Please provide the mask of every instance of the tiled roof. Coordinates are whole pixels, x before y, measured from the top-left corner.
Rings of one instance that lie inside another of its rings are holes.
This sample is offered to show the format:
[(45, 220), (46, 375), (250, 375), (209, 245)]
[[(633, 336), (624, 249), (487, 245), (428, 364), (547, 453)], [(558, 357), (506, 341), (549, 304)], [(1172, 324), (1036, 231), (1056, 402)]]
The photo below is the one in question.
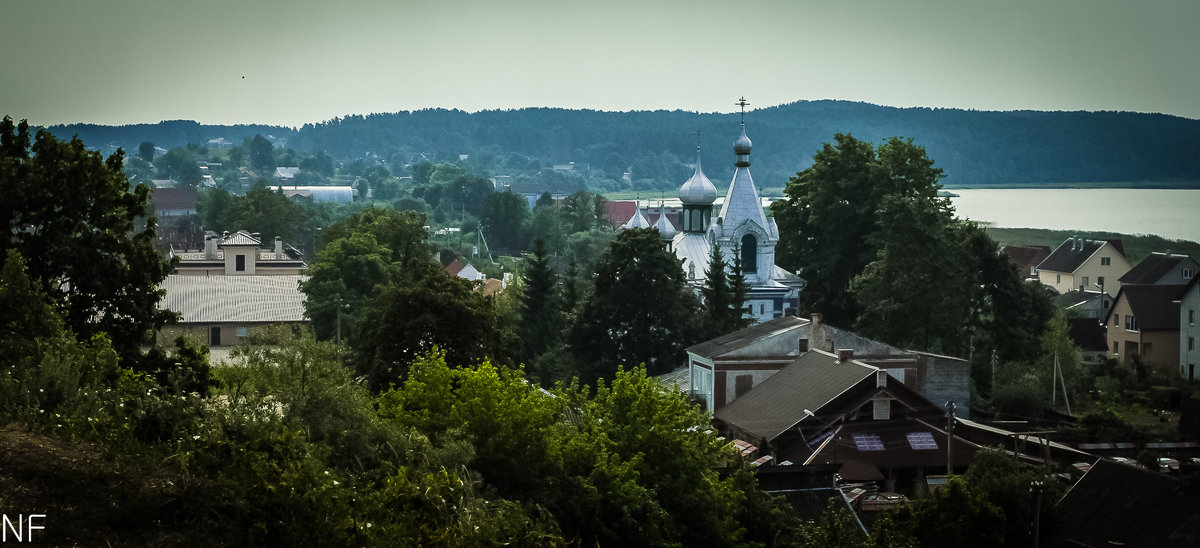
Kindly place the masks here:
[(1004, 246), (1003, 251), (1007, 256), (1010, 262), (1022, 269), (1022, 276), (1027, 272), (1029, 266), (1036, 266), (1041, 263), (1044, 259), (1050, 255), (1051, 249), (1047, 246)]
[(1084, 262), (1108, 242), (1097, 240), (1080, 240), (1073, 238), (1069, 238), (1038, 265), (1038, 269), (1055, 272), (1071, 273), (1078, 269)]
[(299, 275), (258, 276), (201, 276), (171, 275), (159, 286), (167, 291), (159, 307), (180, 312), (182, 323), (250, 323), (261, 322), (272, 323), (304, 321), (304, 295), (299, 289), (299, 283), (308, 277)]
[(184, 187), (182, 188), (156, 188), (152, 189), (151, 196), (152, 201), (156, 210), (187, 209), (195, 209), (197, 202), (197, 194), (195, 188)]
[(1137, 324), (1138, 329), (1161, 330), (1178, 330), (1180, 320), (1180, 303), (1175, 301), (1185, 286), (1181, 285), (1126, 285), (1121, 288), (1116, 298), (1118, 302), (1124, 297), (1132, 310)]
[(637, 203), (634, 201), (607, 201), (604, 204), (606, 218), (615, 225), (620, 226), (633, 217), (635, 211), (637, 211)]
[(811, 323), (808, 319), (792, 316), (787, 316), (761, 323), (694, 345), (686, 349), (689, 352), (706, 357), (713, 358), (750, 345), (775, 335)]
[(1153, 284), (1157, 282), (1185, 261), (1191, 261), (1190, 257), (1186, 255), (1156, 253), (1152, 253), (1118, 279), (1123, 284)]
[(852, 360), (841, 362), (832, 354), (818, 350), (811, 350), (759, 384), (751, 390), (716, 412), (715, 418), (762, 438), (773, 439), (806, 417), (805, 409), (818, 410), (833, 399), (861, 382), (872, 378), (880, 369)]

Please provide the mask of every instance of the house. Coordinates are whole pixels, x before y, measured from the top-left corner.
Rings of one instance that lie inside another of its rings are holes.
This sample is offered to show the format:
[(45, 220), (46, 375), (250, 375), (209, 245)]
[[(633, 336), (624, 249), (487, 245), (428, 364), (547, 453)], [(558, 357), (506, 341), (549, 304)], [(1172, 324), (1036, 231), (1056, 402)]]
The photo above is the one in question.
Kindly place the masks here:
[(472, 265), (460, 259), (454, 259), (451, 263), (444, 268), (445, 272), (450, 275), (466, 279), (472, 281), (482, 281), (487, 278), (477, 269)]
[(1098, 289), (1110, 295), (1115, 295), (1121, 287), (1120, 277), (1126, 274), (1131, 267), (1124, 254), (1123, 246), (1120, 240), (1089, 240), (1073, 237), (1068, 239), (1037, 266), (1039, 281), (1061, 293), (1077, 289), (1081, 290)]
[(1197, 281), (1200, 277), (1194, 276), (1183, 288), (1174, 300), (1179, 307), (1179, 337), (1180, 373), (1183, 378), (1190, 380), (1197, 380), (1200, 376), (1196, 366), (1200, 365), (1200, 349), (1196, 343), (1200, 336), (1200, 330), (1197, 326), (1197, 316), (1200, 311), (1200, 285)]
[(1184, 285), (1126, 285), (1118, 293), (1110, 313), (1103, 322), (1106, 327), (1110, 358), (1128, 358), (1139, 355), (1143, 362), (1174, 365), (1180, 361), (1180, 303), (1177, 299), (1182, 292)]
[(954, 401), (961, 417), (970, 416), (969, 374), (970, 366), (967, 360), (901, 349), (824, 324), (821, 314), (813, 314), (811, 319), (789, 316), (755, 325), (687, 348), (689, 395), (705, 404), (706, 408), (717, 411), (753, 389), (810, 349), (832, 352), (836, 349), (849, 349), (862, 362), (882, 368), (899, 381), (931, 401)]
[(631, 219), (638, 210), (638, 205), (636, 201), (607, 201), (604, 203), (605, 213), (605, 218), (615, 226), (619, 226), (623, 225)]
[(1067, 318), (1068, 336), (1075, 345), (1080, 350), (1082, 359), (1086, 363), (1096, 363), (1103, 362), (1109, 347), (1107, 340), (1107, 330), (1105, 325), (1101, 324), (1098, 318), (1090, 317), (1082, 317), (1078, 318)]
[(160, 248), (183, 247), (190, 245), (198, 245), (203, 233), (197, 217), (197, 191), (190, 187), (168, 188), (151, 188), (151, 198), (154, 208), (154, 214), (158, 224), (156, 234)]
[(272, 175), (282, 184), (286, 184), (292, 182), (301, 169), (298, 167), (277, 167)]
[(1017, 267), (1019, 273), (1025, 281), (1036, 281), (1039, 279), (1037, 266), (1046, 258), (1050, 255), (1051, 249), (1047, 246), (1003, 246), (1002, 251), (1008, 258), (1010, 263)]
[(182, 333), (190, 333), (211, 346), (226, 346), (235, 344), (256, 327), (271, 325), (301, 325), (307, 323), (304, 306), (305, 296), (298, 287), (307, 277), (293, 274), (285, 275), (230, 276), (218, 275), (208, 276), (175, 274), (167, 277), (160, 286), (166, 293), (158, 308), (172, 310), (180, 314), (179, 321), (162, 329), (157, 335), (158, 344), (165, 345)]
[(276, 236), (273, 249), (261, 248), (260, 234), (241, 231), (232, 234), (225, 232), (220, 236), (210, 231), (205, 234), (204, 250), (170, 250), (169, 255), (179, 260), (174, 274), (186, 276), (251, 276), (298, 275), (307, 267), (300, 252), (293, 247), (284, 245), (280, 237)]
[(1068, 317), (1083, 317), (1093, 319), (1098, 323), (1108, 313), (1114, 299), (1109, 295), (1096, 289), (1083, 290), (1075, 289), (1056, 296), (1052, 300), (1056, 307), (1064, 311)]
[(1186, 255), (1155, 252), (1148, 256), (1119, 278), (1119, 282), (1123, 285), (1180, 285), (1189, 283), (1196, 273), (1200, 266), (1197, 262)]

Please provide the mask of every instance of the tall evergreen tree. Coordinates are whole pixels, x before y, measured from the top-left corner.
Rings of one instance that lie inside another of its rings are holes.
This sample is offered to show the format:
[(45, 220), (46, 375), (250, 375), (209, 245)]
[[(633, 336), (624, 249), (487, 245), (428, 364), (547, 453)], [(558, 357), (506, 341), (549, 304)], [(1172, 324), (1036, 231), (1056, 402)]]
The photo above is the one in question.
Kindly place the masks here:
[(520, 303), (520, 324), (518, 330), (521, 339), (522, 357), (526, 364), (534, 364), (537, 358), (554, 345), (561, 337), (563, 316), (559, 307), (557, 285), (557, 276), (550, 266), (543, 241), (539, 239), (534, 242), (533, 256), (528, 263), (528, 268), (524, 276), (525, 290)]
[[(728, 269), (728, 264), (725, 260), (718, 246), (712, 246), (708, 267), (705, 273), (705, 280), (700, 290), (703, 302), (704, 315), (698, 328), (700, 339), (714, 338), (747, 326), (750, 320), (744, 317), (745, 289), (744, 278)], [(734, 258), (738, 264), (740, 269), (740, 258)]]

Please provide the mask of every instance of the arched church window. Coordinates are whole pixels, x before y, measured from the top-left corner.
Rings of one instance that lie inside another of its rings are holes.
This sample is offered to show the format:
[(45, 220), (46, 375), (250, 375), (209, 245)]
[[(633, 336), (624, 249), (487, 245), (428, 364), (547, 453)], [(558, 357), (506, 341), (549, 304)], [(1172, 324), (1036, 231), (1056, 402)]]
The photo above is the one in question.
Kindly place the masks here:
[(741, 256), (743, 273), (757, 273), (757, 240), (753, 234), (745, 234), (741, 240)]
[(701, 212), (698, 210), (692, 210), (691, 215), (691, 221), (692, 230), (699, 230), (703, 228), (701, 217)]

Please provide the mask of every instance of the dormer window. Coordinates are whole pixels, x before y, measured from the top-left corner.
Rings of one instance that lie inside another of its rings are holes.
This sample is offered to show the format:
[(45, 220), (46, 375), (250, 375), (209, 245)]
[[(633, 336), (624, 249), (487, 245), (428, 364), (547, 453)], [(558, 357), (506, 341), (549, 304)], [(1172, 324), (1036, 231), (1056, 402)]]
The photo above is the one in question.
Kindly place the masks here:
[(1194, 276), (1194, 272), (1193, 268), (1189, 267), (1182, 268), (1182, 278), (1186, 280), (1190, 280)]

